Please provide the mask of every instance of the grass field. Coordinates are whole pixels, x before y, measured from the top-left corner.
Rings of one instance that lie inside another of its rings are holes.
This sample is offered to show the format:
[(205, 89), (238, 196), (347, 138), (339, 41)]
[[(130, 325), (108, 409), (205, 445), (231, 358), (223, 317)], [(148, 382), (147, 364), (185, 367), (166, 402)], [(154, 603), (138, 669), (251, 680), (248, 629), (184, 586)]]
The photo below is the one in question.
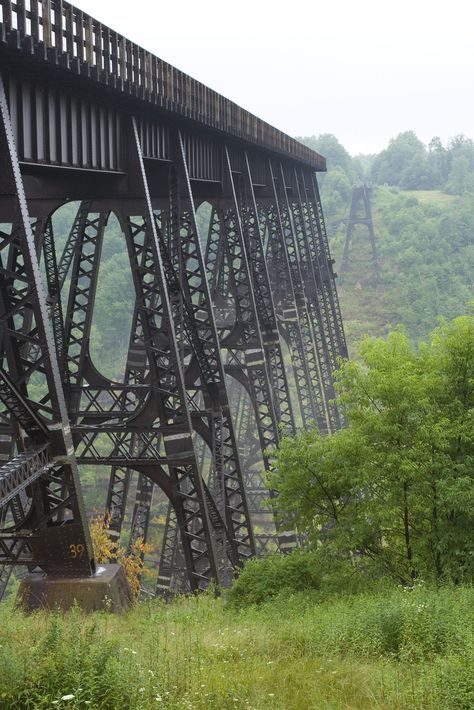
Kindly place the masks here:
[(55, 708), (146, 709), (150, 708), (216, 710), (231, 708), (238, 710), (380, 709), (467, 710), (474, 707), (474, 590), (466, 588), (436, 592), (422, 589), (407, 593), (400, 590), (385, 594), (359, 596), (320, 603), (304, 596), (280, 598), (259, 608), (236, 611), (210, 596), (181, 599), (169, 605), (154, 602), (143, 604), (121, 617), (102, 613), (86, 617), (76, 610), (66, 615), (39, 613), (28, 618), (14, 610), (9, 602), (0, 607), (0, 708), (7, 710)]
[(405, 191), (401, 190), (399, 193), (408, 197), (410, 196), (414, 197), (422, 204), (436, 204), (441, 206), (451, 204), (456, 198), (456, 196), (447, 194), (437, 190), (415, 190)]

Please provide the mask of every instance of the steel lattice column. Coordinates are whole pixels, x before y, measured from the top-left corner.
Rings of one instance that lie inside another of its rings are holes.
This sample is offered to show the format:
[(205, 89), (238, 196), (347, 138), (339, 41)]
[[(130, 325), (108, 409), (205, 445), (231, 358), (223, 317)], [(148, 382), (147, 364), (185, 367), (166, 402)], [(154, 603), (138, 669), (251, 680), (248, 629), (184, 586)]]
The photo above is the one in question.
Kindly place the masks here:
[[(0, 161), (6, 168), (1, 178), (3, 195), (12, 195), (16, 220), (11, 239), (15, 240), (18, 256), (15, 272), (9, 273), (2, 268), (0, 317), (4, 339), (5, 353), (4, 366), (8, 369), (1, 371), (0, 398), (13, 419), (21, 424), (32, 440), (48, 448), (48, 463), (38, 470), (40, 480), (36, 490), (35, 506), (37, 533), (29, 540), (33, 560), (46, 571), (57, 571), (72, 575), (87, 575), (93, 571), (92, 547), (84, 509), (65, 400), (62, 388), (53, 332), (49, 320), (46, 301), (42, 286), (36, 246), (30, 223), (22, 179), (11, 128), (3, 82), (0, 76)], [(29, 376), (33, 370), (42, 374), (47, 384), (48, 395), (36, 406), (38, 413), (34, 412), (27, 401)], [(15, 316), (21, 308), (31, 308), (34, 318), (34, 325), (28, 334), (19, 332), (15, 323)], [(9, 289), (7, 284), (18, 280), (28, 288), (22, 304), (14, 300), (15, 288)], [(32, 363), (24, 358), (26, 341), (37, 350), (39, 357)], [(15, 544), (15, 534), (12, 535), (13, 547), (3, 540), (1, 562), (7, 562)], [(69, 517), (67, 521), (62, 522), (67, 509)], [(49, 417), (49, 424), (43, 423), (43, 417)], [(61, 520), (62, 524), (57, 528), (55, 520)], [(3, 242), (3, 248), (10, 246)], [(48, 408), (53, 414), (48, 416)]]
[(279, 171), (275, 177), (270, 160), (269, 165), (270, 177), (273, 187), (274, 202), (273, 209), (273, 225), (280, 242), (280, 258), (283, 262), (283, 270), (287, 274), (288, 292), (283, 297), (283, 304), (288, 299), (282, 314), (286, 329), (288, 342), (291, 352), (301, 411), (304, 425), (308, 425), (310, 420), (314, 420), (321, 431), (327, 431), (326, 404), (322, 387), (318, 356), (313, 336), (300, 262), (303, 255), (299, 253), (295, 231), (295, 225), (288, 198), (284, 175), (283, 166), (279, 164)]
[(151, 379), (162, 392), (156, 392), (158, 411), (166, 454), (171, 462), (169, 466), (173, 492), (173, 501), (180, 529), (191, 589), (195, 589), (212, 578), (219, 584), (218, 568), (202, 479), (198, 468), (191, 435), (191, 424), (187, 406), (184, 382), (166, 285), (166, 279), (160, 251), (160, 244), (151, 203), (136, 124), (133, 118), (132, 125), (136, 156), (144, 190), (145, 212), (144, 217), (140, 219), (129, 217), (125, 220), (127, 242), (138, 306), (143, 328), (144, 342), (149, 362)]
[(333, 269), (334, 262), (330, 254), (329, 245), (317, 180), (314, 174), (310, 174), (309, 179), (310, 184), (307, 190), (309, 201), (309, 210), (312, 217), (311, 223), (318, 237), (321, 244), (320, 261), (324, 274), (323, 284), (324, 288), (326, 301), (330, 312), (330, 318), (336, 346), (336, 351), (337, 355), (344, 358), (348, 357), (347, 343), (346, 343), (342, 318)]
[[(226, 548), (233, 565), (239, 565), (255, 553), (255, 548), (232, 420), (230, 414), (218, 339), (197, 225), (182, 136), (178, 131), (175, 140), (174, 162), (170, 167), (169, 183), (170, 211), (160, 228), (156, 225), (168, 292), (172, 295), (171, 306), (175, 327), (181, 341), (180, 352), (193, 355), (186, 369), (186, 380), (191, 403), (194, 404), (193, 387), (204, 396), (204, 417), (193, 420), (194, 426), (208, 443), (212, 454), (215, 480), (214, 498), (225, 524), (224, 528), (220, 516), (212, 514), (213, 507), (212, 500), (208, 500), (216, 536)], [(166, 540), (172, 532), (169, 515), (165, 530), (164, 550), (174, 544)], [(167, 240), (163, 231), (167, 226), (169, 231)], [(160, 564), (160, 579), (165, 575)], [(141, 509), (144, 516), (143, 503)]]
[[(294, 431), (294, 423), (279, 342), (277, 347), (269, 348), (267, 357), (260, 325), (259, 314), (273, 341), (278, 337), (277, 327), (255, 201), (247, 196), (251, 188), (241, 184), (239, 195), (236, 190), (229, 153), (226, 150), (227, 179), (233, 201), (221, 212), (222, 230), (227, 256), (229, 286), (236, 312), (236, 326), (221, 343), (230, 351), (227, 371), (241, 381), (248, 389), (255, 412), (258, 433), (265, 469), (270, 469), (269, 453), (277, 447), (280, 436), (269, 365), (273, 362), (279, 372), (279, 382), (283, 383), (287, 393), (286, 410), (291, 418), (292, 431)], [(294, 534), (280, 531), (278, 535), (280, 549), (289, 549), (295, 542)], [(249, 253), (253, 259), (252, 249), (261, 264), (251, 271)], [(245, 230), (241, 215), (241, 203), (245, 210)], [(276, 396), (280, 399), (282, 390), (277, 388)], [(247, 179), (251, 180), (246, 159)], [(278, 413), (284, 409), (279, 407)]]

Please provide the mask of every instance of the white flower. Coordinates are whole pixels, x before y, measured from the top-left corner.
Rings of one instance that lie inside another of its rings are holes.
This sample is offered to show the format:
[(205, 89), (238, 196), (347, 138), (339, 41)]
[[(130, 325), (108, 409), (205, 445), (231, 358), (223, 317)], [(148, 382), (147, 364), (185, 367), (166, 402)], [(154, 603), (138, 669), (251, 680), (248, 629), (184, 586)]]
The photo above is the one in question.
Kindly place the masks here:
[(144, 687), (140, 687), (142, 688), (139, 688), (138, 692), (142, 693), (145, 692), (145, 688)]
[(162, 697), (161, 695), (157, 695), (156, 698), (157, 702), (162, 702)]
[(75, 696), (74, 694), (67, 694), (61, 697), (62, 698), (60, 699), (65, 701), (72, 700), (76, 697)]

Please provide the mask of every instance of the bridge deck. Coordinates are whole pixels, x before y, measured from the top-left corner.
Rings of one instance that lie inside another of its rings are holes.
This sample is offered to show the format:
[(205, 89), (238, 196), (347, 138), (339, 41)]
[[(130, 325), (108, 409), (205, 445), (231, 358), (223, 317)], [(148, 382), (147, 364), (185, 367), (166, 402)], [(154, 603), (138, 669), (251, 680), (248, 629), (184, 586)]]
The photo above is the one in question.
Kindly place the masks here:
[(304, 145), (243, 109), (234, 103), (91, 17), (69, 3), (61, 0), (0, 0), (0, 47), (12, 56), (18, 55), (54, 66), (62, 70), (90, 80), (108, 89), (148, 103), (160, 109), (194, 121), (205, 127), (286, 156), (317, 171), (325, 171), (325, 159)]

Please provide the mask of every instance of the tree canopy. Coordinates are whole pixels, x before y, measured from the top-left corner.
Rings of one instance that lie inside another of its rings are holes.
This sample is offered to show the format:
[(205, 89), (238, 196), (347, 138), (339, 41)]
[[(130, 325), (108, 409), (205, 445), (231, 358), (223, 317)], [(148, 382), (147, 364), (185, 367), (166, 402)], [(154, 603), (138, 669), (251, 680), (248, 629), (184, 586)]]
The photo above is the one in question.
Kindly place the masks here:
[(271, 485), (280, 492), (275, 505), (285, 520), (291, 520), (315, 548), (323, 544), (337, 555), (352, 560), (355, 565), (368, 567), (374, 575), (388, 575), (408, 585), (417, 579), (462, 581), (474, 578), (474, 380), (474, 317), (461, 317), (450, 323), (443, 323), (432, 333), (429, 342), (414, 350), (405, 332), (392, 332), (387, 339), (367, 338), (360, 345), (360, 360), (343, 363), (337, 375), (339, 401), (347, 421), (347, 427), (329, 436), (322, 436), (314, 429), (284, 439), (274, 461)]

